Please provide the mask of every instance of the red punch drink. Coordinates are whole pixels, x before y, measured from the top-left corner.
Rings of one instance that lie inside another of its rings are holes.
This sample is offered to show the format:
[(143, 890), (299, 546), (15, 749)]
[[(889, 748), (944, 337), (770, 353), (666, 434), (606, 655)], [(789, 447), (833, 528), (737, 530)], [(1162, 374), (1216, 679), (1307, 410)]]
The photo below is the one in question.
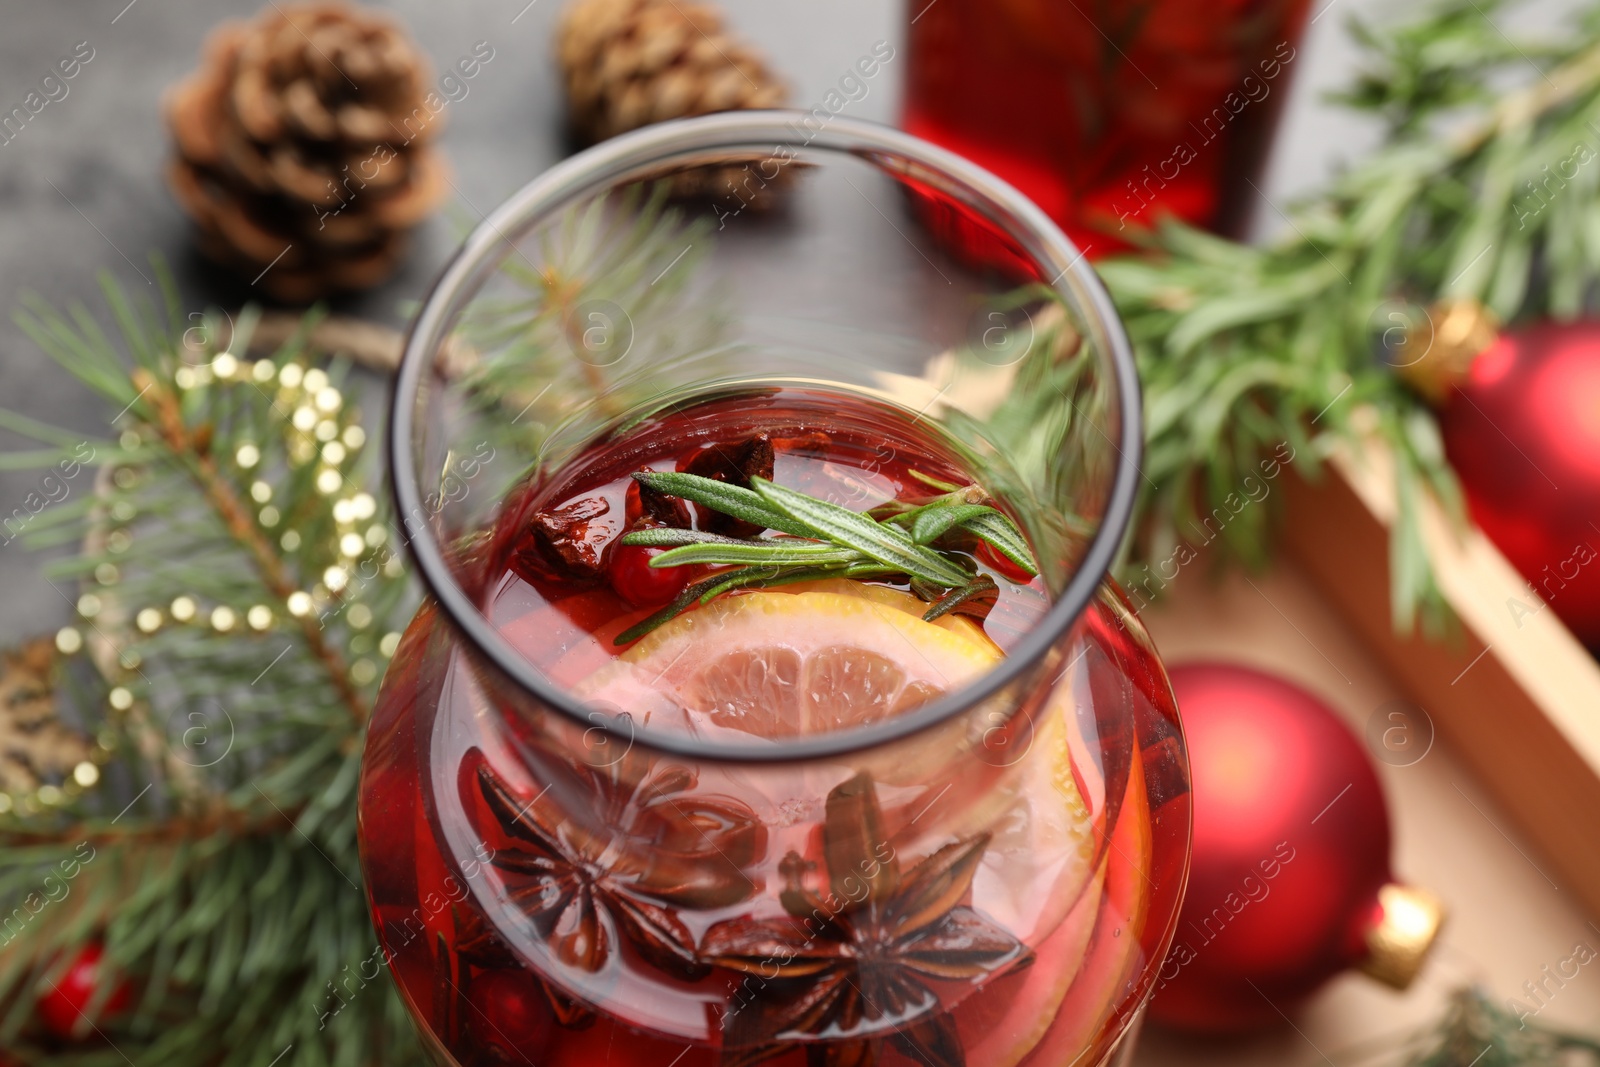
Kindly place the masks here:
[[(1187, 826), (1186, 802), (1171, 762), (1175, 715), (1159, 668), (1124, 607), (1106, 593), (1079, 626), (1063, 676), (1031, 700), (1024, 720), (979, 712), (934, 728), (885, 757), (748, 764), (697, 762), (597, 731), (575, 758), (561, 756), (542, 722), (503, 704), (425, 608), (404, 638), (373, 725), (362, 785), (363, 855), (383, 946), (411, 1008), (443, 1051), (459, 1064), (614, 1065), (1061, 1064), (1117, 1034), (1122, 1018), (1106, 1015), (1159, 953)], [(649, 627), (689, 589), (740, 569), (737, 564), (649, 565), (669, 549), (623, 544), (629, 530), (742, 552), (732, 541), (805, 550), (816, 544), (651, 488), (638, 472), (684, 473), (738, 489), (770, 484), (866, 517), (894, 518), (949, 498), (987, 501), (951, 448), (905, 410), (844, 393), (778, 389), (704, 398), (596, 442), (563, 470), (513, 493), (484, 549), (486, 614), (520, 653), (602, 713), (683, 738), (773, 745), (841, 728), (891, 722), (983, 675), (1035, 624), (1049, 601), (1040, 580), (983, 538), (961, 529), (928, 542), (987, 592), (925, 622), (940, 597), (906, 574), (772, 575), (785, 580), (732, 589)], [(1116, 769), (1082, 733), (1097, 700), (1136, 708), (1146, 742)]]
[[(913, 2), (904, 126), (910, 131), (972, 159), (1006, 179), (1045, 210), (1090, 257), (1126, 248), (1126, 227), (1153, 224), (1163, 213), (1237, 236), (1257, 195), (1250, 187), (1263, 160), (1294, 66), (1307, 0), (941, 0)], [(956, 227), (949, 236), (966, 246), (977, 235)]]
[[(652, 127), (607, 142), (544, 173), (482, 223), (418, 313), (397, 377), (388, 456), (410, 559), (429, 596), (398, 643), (370, 726), (360, 782), (360, 848), (379, 949), (428, 1048), (444, 1067), (995, 1067), (1122, 1064), (1175, 924), (1187, 870), (1190, 796), (1181, 730), (1161, 662), (1126, 598), (1106, 579), (1139, 491), (1140, 407), (1132, 351), (1084, 258), (1033, 205), (968, 163), (886, 127), (745, 112)], [(950, 210), (1007, 251), (1003, 274), (949, 256), (919, 231), (912, 204)], [(685, 171), (767, 182), (762, 198), (689, 200)]]

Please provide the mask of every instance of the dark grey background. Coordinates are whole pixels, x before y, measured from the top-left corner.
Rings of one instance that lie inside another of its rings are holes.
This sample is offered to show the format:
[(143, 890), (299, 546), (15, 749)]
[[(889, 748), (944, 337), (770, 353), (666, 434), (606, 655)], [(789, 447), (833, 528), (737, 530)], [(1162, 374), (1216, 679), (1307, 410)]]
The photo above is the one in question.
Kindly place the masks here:
[[(234, 306), (252, 295), (248, 288), (208, 267), (189, 251), (187, 224), (166, 192), (161, 173), (168, 148), (158, 103), (165, 88), (194, 68), (206, 32), (221, 19), (253, 14), (257, 0), (49, 0), (0, 0), (0, 111), (9, 111), (81, 41), (95, 50), (64, 99), (49, 103), (15, 140), (0, 147), (0, 312), (0, 405), (91, 434), (106, 435), (108, 412), (45, 359), (11, 322), (10, 313), (26, 290), (58, 303), (95, 296), (96, 272), (107, 270), (132, 288), (149, 290), (147, 255), (157, 249), (174, 266), (189, 304)], [(442, 147), (454, 165), (454, 203), (418, 233), (413, 258), (390, 283), (339, 308), (399, 324), (403, 302), (421, 297), (465, 226), (564, 154), (561, 99), (550, 40), (563, 0), (404, 0), (389, 4), (442, 69), (485, 40), (496, 52), (463, 99), (449, 105)], [(906, 25), (928, 0), (724, 0), (733, 26), (762, 48), (792, 85), (795, 104), (811, 107), (874, 42), (888, 40), (898, 52), (865, 98), (849, 107), (856, 117), (892, 122), (898, 113)], [(1412, 6), (1411, 0), (1314, 0), (1314, 18), (1295, 62), (1290, 101), (1256, 209), (1256, 232), (1268, 233), (1282, 224), (1276, 205), (1316, 187), (1336, 165), (1371, 146), (1374, 130), (1322, 102), (1322, 94), (1350, 78), (1356, 59), (1343, 25), (1352, 14), (1392, 19)], [(71, 614), (67, 597), (37, 576), (38, 562), (14, 543), (0, 548), (0, 642), (65, 623)], [(32, 475), (0, 475), (0, 514), (7, 514), (37, 482)], [(1554, 0), (1520, 8), (1515, 21), (1546, 25), (1568, 3)]]

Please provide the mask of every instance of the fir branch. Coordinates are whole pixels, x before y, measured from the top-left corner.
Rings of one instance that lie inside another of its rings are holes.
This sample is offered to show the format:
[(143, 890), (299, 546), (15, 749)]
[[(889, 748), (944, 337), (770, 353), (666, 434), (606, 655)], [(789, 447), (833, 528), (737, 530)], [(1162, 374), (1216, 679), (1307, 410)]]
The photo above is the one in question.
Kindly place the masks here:
[[(140, 404), (172, 454), (183, 458), (199, 488), (233, 538), (246, 549), (264, 584), (277, 602), (286, 602), (297, 590), (277, 552), (269, 545), (232, 486), (221, 477), (211, 452), (210, 430), (191, 431), (184, 425), (177, 398), (147, 371), (138, 368), (132, 375), (133, 384), (139, 387)], [(366, 699), (349, 680), (349, 668), (341, 654), (324, 640), (321, 626), (307, 614), (301, 618), (299, 629), (312, 654), (325, 665), (329, 680), (356, 724), (364, 723), (371, 710)], [(205, 431), (205, 447), (200, 446), (200, 432)]]
[[(231, 330), (208, 314), (200, 347), (170, 298), (164, 312), (106, 291), (121, 336), (114, 344), (82, 307), (60, 314), (33, 300), (22, 324), (53, 357), (122, 413), (115, 439), (95, 443), (96, 491), (45, 516), (23, 536), (86, 537), (84, 554), (55, 569), (81, 581), (100, 607), (81, 625), (113, 653), (103, 661), (111, 676), (89, 687), (79, 710), (86, 725), (114, 736), (118, 760), (79, 801), (37, 817), (0, 820), (0, 899), (15, 901), (80, 846), (97, 854), (73, 888), (73, 902), (27, 926), (0, 956), (0, 1044), (32, 1064), (91, 1065), (104, 1055), (96, 1046), (41, 1046), (29, 1038), (34, 991), (51, 966), (93, 936), (139, 992), (133, 1010), (100, 1026), (133, 1059), (185, 1067), (258, 1067), (292, 1047), (282, 1064), (420, 1063), (413, 1029), (388, 982), (379, 982), (330, 1019), (328, 985), (374, 954), (375, 941), (359, 880), (355, 804), (362, 733), (377, 681), (377, 635), (399, 632), (416, 599), (389, 550), (372, 472), (361, 463), (362, 433), (337, 361), (328, 373), (305, 362), (313, 320), (259, 361), (248, 356), (253, 313)], [(49, 446), (30, 457), (47, 464), (81, 439), (13, 418), (6, 423)], [(201, 791), (195, 798), (158, 764), (181, 761)], [(113, 686), (138, 693), (128, 711), (102, 712)], [(216, 744), (197, 751), (185, 743), (197, 729)]]
[(661, 372), (679, 363), (715, 357), (722, 343), (723, 322), (710, 299), (685, 300), (715, 242), (709, 219), (687, 217), (669, 203), (666, 182), (651, 187), (633, 186), (614, 197), (599, 197), (572, 208), (538, 234), (533, 252), (513, 251), (501, 265), (503, 283), (476, 300), (458, 332), (483, 356), (464, 377), (463, 387), (498, 416), (490, 419), (484, 431), (501, 433), (523, 453), (532, 454), (553, 429), (589, 412), (604, 420), (630, 410), (658, 392)]
[(1466, 987), (1453, 994), (1447, 1014), (1435, 1031), (1419, 1034), (1413, 1043), (1421, 1046), (1414, 1054), (1403, 1057), (1407, 1067), (1577, 1067), (1600, 1064), (1600, 1040), (1539, 1024), (1529, 1009), (1526, 1014), (1500, 1007), (1482, 990)]
[(183, 814), (156, 821), (131, 820), (120, 825), (104, 818), (68, 822), (50, 826), (20, 825), (0, 826), (0, 841), (9, 849), (35, 847), (52, 848), (66, 843), (87, 842), (97, 845), (138, 845), (165, 844), (222, 836), (233, 838), (279, 834), (290, 829), (295, 821), (292, 812), (247, 813), (232, 809), (215, 807), (201, 814)]

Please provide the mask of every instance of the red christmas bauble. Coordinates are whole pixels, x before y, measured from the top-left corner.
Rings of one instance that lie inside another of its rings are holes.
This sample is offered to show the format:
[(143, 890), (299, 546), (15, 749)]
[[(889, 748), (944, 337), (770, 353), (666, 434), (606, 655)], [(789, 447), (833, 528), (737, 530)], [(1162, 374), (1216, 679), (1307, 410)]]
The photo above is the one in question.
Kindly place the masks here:
[[(1178, 665), (1170, 673), (1189, 747), (1194, 805), (1193, 852), (1188, 889), (1172, 947), (1161, 970), (1150, 1014), (1159, 1023), (1195, 1032), (1230, 1033), (1277, 1024), (1329, 978), (1362, 962), (1409, 981), (1434, 930), (1416, 930), (1430, 899), (1391, 884), (1389, 817), (1376, 775), (1359, 739), (1322, 702), (1291, 683), (1254, 670), (1226, 665)], [(1384, 940), (1387, 925), (1400, 922), (1401, 947)]]
[[(126, 1008), (131, 998), (131, 990), (126, 983), (118, 980), (103, 961), (104, 949), (100, 942), (90, 942), (83, 947), (67, 969), (52, 985), (46, 985), (38, 996), (36, 1007), (38, 1018), (49, 1032), (63, 1039), (81, 1038), (92, 1032), (90, 1023), (115, 1015)], [(107, 980), (117, 980), (117, 984), (93, 1017), (86, 1015), (96, 995)]]
[(1591, 648), (1600, 649), (1600, 322), (1546, 323), (1503, 333), (1473, 361), (1465, 379), (1446, 395), (1437, 413), (1448, 457), (1463, 485), (1472, 518), (1534, 588), (1527, 601), (1508, 606), (1513, 613), (1540, 611), (1545, 603)]

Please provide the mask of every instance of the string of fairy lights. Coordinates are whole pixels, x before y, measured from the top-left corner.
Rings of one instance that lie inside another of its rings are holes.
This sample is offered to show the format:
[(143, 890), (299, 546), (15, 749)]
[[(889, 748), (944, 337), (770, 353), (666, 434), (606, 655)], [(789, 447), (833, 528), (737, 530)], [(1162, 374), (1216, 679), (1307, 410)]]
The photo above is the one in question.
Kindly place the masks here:
[[(390, 535), (371, 493), (350, 490), (346, 474), (367, 441), (366, 433), (347, 409), (344, 395), (324, 370), (295, 361), (247, 360), (225, 351), (206, 364), (179, 366), (171, 382), (181, 394), (218, 385), (252, 386), (266, 394), (282, 422), (286, 460), (290, 473), (314, 465), (313, 483), (332, 521), (331, 562), (307, 588), (294, 590), (279, 603), (205, 604), (195, 595), (182, 592), (163, 604), (147, 604), (124, 614), (115, 594), (122, 575), (115, 558), (130, 550), (139, 509), (126, 495), (118, 495), (104, 508), (103, 554), (108, 558), (95, 566), (90, 585), (75, 602), (79, 623), (61, 628), (55, 635), (55, 648), (65, 658), (81, 654), (87, 647), (86, 631), (104, 635), (103, 625), (111, 623), (129, 639), (117, 642), (116, 661), (123, 675), (107, 693), (108, 724), (89, 743), (86, 756), (68, 771), (60, 784), (47, 783), (27, 791), (0, 792), (0, 815), (26, 816), (68, 805), (99, 782), (102, 769), (116, 753), (119, 735), (111, 724), (128, 715), (138, 703), (136, 674), (142, 661), (136, 642), (176, 627), (264, 636), (293, 621), (324, 612), (336, 600), (352, 634), (344, 645), (354, 658), (348, 669), (351, 682), (364, 686), (374, 682), (401, 642), (399, 632), (373, 633), (374, 612), (354, 597), (358, 587), (352, 580), (357, 564), (382, 552), (382, 572), (393, 578), (404, 571), (398, 554), (384, 551)], [(307, 548), (300, 529), (286, 524), (279, 488), (265, 477), (268, 452), (260, 442), (242, 441), (226, 459), (252, 504), (258, 531), (291, 556)], [(110, 472), (111, 483), (124, 494), (138, 487), (140, 472), (126, 464)], [(131, 451), (143, 444), (146, 431), (132, 426), (122, 432), (121, 445)]]

